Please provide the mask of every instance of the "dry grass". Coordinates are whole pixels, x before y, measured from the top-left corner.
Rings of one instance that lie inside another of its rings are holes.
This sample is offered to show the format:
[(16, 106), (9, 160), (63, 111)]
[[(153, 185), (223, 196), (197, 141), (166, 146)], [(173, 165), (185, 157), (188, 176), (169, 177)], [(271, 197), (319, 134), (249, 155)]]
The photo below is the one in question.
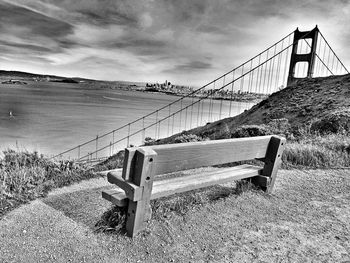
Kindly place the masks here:
[(45, 196), (51, 189), (60, 187), (72, 184), (72, 183), (98, 176), (89, 169), (82, 165), (75, 164), (74, 162), (62, 161), (57, 163), (49, 160), (35, 152), (31, 153), (27, 152), (18, 152), (11, 150), (3, 151), (3, 156), (0, 160), (0, 217), (7, 211), (11, 210), (21, 204), (37, 198)]
[(299, 167), (320, 168), (337, 168), (350, 167), (350, 136), (343, 134), (330, 134), (321, 136), (319, 135), (312, 134), (296, 141), (288, 141), (282, 157), (283, 163), (283, 167), (287, 168), (295, 166)]

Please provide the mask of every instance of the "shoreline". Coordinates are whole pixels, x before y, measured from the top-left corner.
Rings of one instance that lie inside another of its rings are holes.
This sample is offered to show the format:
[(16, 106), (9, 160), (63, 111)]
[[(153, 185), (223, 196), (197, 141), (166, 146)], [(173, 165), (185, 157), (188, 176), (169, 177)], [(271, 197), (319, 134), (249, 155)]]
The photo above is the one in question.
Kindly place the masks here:
[[(213, 97), (205, 96), (206, 95), (200, 96), (201, 95), (188, 96), (191, 94), (183, 93), (177, 93), (168, 91), (152, 90), (138, 89), (132, 88), (118, 87), (116, 88), (111, 88), (114, 90), (118, 90), (116, 89), (127, 91), (133, 91), (145, 93), (156, 94), (161, 94), (179, 97), (183, 97), (187, 96), (189, 98), (207, 99), (220, 100), (226, 101), (245, 102), (253, 102), (257, 103), (267, 98), (270, 95), (264, 94), (255, 94), (256, 97), (250, 97), (255, 95), (251, 93), (245, 94), (236, 94), (235, 96), (229, 97), (221, 97), (217, 96)], [(236, 98), (239, 97), (241, 98)]]

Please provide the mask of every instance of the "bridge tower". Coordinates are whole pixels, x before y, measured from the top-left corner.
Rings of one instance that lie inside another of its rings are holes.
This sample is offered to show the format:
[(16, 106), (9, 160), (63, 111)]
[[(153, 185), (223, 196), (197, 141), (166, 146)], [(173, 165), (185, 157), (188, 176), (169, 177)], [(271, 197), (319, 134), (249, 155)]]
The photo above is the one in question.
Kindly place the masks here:
[[(316, 26), (313, 30), (309, 31), (301, 31), (297, 28), (294, 32), (293, 46), (292, 49), (290, 63), (287, 85), (288, 86), (297, 80), (298, 78), (295, 77), (295, 67), (298, 62), (306, 62), (308, 63), (307, 74), (307, 78), (312, 78), (314, 69), (317, 41), (319, 30), (317, 26), (316, 24)], [(312, 39), (311, 44), (310, 43), (311, 48), (310, 52), (305, 54), (299, 54), (297, 53), (299, 41), (303, 39)]]

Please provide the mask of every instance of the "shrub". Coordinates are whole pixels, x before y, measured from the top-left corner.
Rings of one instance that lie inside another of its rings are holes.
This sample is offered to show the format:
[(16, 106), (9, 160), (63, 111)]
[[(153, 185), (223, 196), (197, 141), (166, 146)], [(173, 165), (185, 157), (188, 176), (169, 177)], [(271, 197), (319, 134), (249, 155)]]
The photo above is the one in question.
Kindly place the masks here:
[(207, 140), (202, 137), (194, 134), (183, 134), (179, 136), (178, 136), (174, 139), (174, 143), (180, 143), (193, 142), (203, 141)]
[(125, 150), (122, 150), (117, 153), (118, 154), (113, 155), (106, 160), (102, 162), (97, 164), (93, 169), (95, 171), (102, 171), (115, 169), (123, 167), (124, 158), (125, 154)]
[(265, 125), (244, 125), (234, 130), (231, 134), (231, 138), (254, 137), (257, 136), (261, 136), (268, 135), (272, 134), (270, 128)]
[(145, 146), (154, 145), (156, 141), (156, 140), (150, 137), (146, 137), (144, 143)]
[(267, 124), (272, 133), (277, 134), (282, 134), (286, 135), (290, 134), (290, 130), (291, 126), (288, 120), (289, 119), (283, 118), (279, 118), (281, 119), (274, 119), (272, 120)]
[(350, 109), (346, 109), (327, 114), (322, 118), (315, 121), (311, 124), (311, 131), (314, 132), (319, 132), (320, 134), (339, 133), (349, 133), (350, 131)]

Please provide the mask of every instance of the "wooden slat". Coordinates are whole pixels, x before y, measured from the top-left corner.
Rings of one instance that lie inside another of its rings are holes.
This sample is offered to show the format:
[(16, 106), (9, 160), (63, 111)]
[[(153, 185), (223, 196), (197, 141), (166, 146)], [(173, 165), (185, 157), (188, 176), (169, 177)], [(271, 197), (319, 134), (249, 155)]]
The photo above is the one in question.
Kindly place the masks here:
[(124, 207), (127, 206), (128, 202), (128, 199), (123, 190), (119, 188), (115, 189), (107, 190), (102, 191), (102, 197), (107, 200), (120, 207)]
[(262, 170), (262, 168), (248, 165), (239, 166), (219, 169), (215, 171), (206, 172), (182, 177), (172, 178), (164, 180), (154, 182), (152, 194), (151, 199), (155, 199), (177, 193), (179, 193), (201, 188), (217, 184), (226, 183), (234, 180), (238, 180), (249, 177), (258, 176)]
[(266, 156), (267, 148), (270, 142), (271, 136), (261, 136), (257, 137), (243, 138), (212, 141), (165, 145), (141, 147), (141, 149), (153, 149), (157, 154), (156, 168), (155, 175), (161, 174), (207, 166), (215, 165), (246, 160), (251, 160), (257, 158), (263, 158)]
[(131, 147), (133, 148), (126, 148), (125, 150), (123, 166), (122, 175), (123, 179), (127, 181), (132, 181), (132, 179), (131, 177), (133, 173), (134, 163), (135, 165), (135, 159), (136, 147)]
[(125, 181), (119, 171), (117, 172), (112, 171), (107, 174), (107, 178), (108, 182), (109, 182), (116, 185), (125, 191), (126, 196), (131, 200), (136, 201), (134, 200), (139, 200), (142, 198), (143, 192), (143, 188), (136, 185), (131, 182)]

